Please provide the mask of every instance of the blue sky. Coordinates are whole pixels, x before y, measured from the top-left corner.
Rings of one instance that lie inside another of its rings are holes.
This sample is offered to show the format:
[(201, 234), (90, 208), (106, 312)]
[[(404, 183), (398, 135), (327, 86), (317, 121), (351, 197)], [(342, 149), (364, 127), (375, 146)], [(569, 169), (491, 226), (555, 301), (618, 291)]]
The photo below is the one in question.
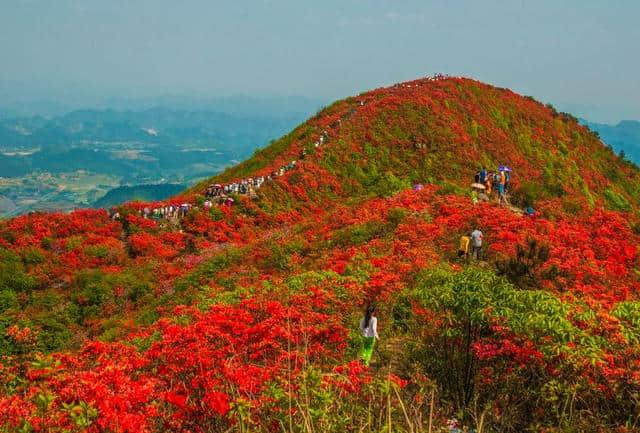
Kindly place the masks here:
[(46, 99), (89, 101), (105, 97), (168, 95), (218, 96), (223, 95), (297, 95), (332, 100), (372, 88), (439, 72), (472, 77), (530, 95), (596, 121), (613, 122), (624, 118), (640, 119), (640, 25), (640, 0), (557, 0), (551, 1), (489, 0), (475, 1), (437, 0), (251, 0), (1, 0), (0, 11), (0, 94), (5, 100)]

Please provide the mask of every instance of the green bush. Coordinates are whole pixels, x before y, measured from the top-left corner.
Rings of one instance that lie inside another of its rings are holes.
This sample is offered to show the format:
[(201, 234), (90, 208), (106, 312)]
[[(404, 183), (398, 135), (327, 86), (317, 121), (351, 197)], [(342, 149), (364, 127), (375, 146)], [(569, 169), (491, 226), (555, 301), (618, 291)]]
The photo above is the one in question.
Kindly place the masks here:
[(16, 309), (19, 305), (18, 300), (16, 294), (13, 290), (7, 289), (0, 289), (0, 313), (10, 309)]
[(0, 249), (0, 291), (11, 291), (15, 293), (28, 292), (36, 288), (38, 284), (36, 279), (26, 273), (22, 259), (16, 254), (8, 250)]
[(545, 198), (547, 193), (542, 185), (538, 183), (529, 181), (525, 181), (511, 192), (511, 200), (513, 204), (524, 208), (528, 206), (534, 206), (536, 202)]
[(607, 206), (612, 210), (621, 211), (631, 211), (631, 206), (625, 197), (624, 197), (611, 188), (607, 188), (604, 192), (604, 195)]
[[(456, 408), (466, 414), (472, 404), (479, 406), (497, 404), (504, 408), (500, 422), (505, 424), (495, 426), (495, 431), (525, 431), (532, 421), (530, 412), (521, 407), (548, 409), (548, 423), (557, 426), (558, 420), (553, 417), (564, 412), (562, 400), (551, 407), (549, 402), (540, 402), (542, 390), (552, 379), (568, 387), (574, 386), (577, 381), (572, 359), (579, 365), (586, 359), (593, 363), (599, 362), (607, 343), (577, 327), (568, 319), (571, 307), (551, 294), (541, 290), (520, 290), (489, 269), (470, 267), (456, 273), (447, 267), (426, 270), (419, 275), (412, 293), (412, 304), (420, 306), (430, 313), (417, 315), (408, 323), (408, 363), (420, 366), (426, 375), (439, 383), (441, 397), (453, 403)], [(524, 364), (513, 370), (512, 360), (502, 356), (483, 358), (476, 355), (476, 344), (495, 343), (499, 348), (503, 343), (503, 333), (494, 328), (495, 323), (499, 325), (516, 345), (523, 339), (533, 342), (547, 360), (563, 359), (562, 374), (551, 378), (540, 363)], [(508, 381), (485, 383), (481, 371), (487, 367), (495, 373), (509, 371)], [(407, 319), (400, 318), (399, 323), (407, 323)]]
[(24, 264), (28, 266), (32, 265), (36, 265), (44, 262), (45, 258), (41, 250), (34, 247), (23, 249), (22, 253), (22, 257)]
[(355, 224), (335, 231), (331, 241), (338, 246), (350, 246), (364, 244), (377, 237), (383, 236), (386, 230), (384, 222), (377, 220), (373, 220), (360, 224)]

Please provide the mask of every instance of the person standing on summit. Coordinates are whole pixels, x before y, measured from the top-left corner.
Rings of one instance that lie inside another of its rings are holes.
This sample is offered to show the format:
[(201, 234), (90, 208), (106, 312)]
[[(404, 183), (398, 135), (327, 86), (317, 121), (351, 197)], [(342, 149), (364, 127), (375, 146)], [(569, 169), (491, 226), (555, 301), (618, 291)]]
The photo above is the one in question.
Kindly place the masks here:
[(471, 235), (472, 251), (471, 256), (477, 260), (482, 260), (482, 249), (483, 233), (477, 228), (475, 228)]

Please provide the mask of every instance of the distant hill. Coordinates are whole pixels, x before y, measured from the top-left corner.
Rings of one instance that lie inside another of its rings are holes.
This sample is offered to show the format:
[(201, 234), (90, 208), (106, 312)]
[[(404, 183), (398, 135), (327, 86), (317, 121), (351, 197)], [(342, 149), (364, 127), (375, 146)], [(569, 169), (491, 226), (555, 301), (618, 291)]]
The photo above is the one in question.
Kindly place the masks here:
[(163, 200), (169, 197), (177, 194), (185, 189), (186, 185), (176, 184), (143, 184), (145, 185), (126, 186), (122, 186), (111, 190), (93, 204), (93, 207), (100, 208), (105, 208), (123, 203), (129, 201), (139, 200), (140, 201), (154, 201)]
[(594, 131), (598, 133), (604, 142), (612, 146), (615, 151), (619, 152), (622, 150), (628, 158), (636, 163), (640, 164), (640, 121), (628, 120), (622, 121), (615, 125), (601, 124), (581, 119), (580, 121)]

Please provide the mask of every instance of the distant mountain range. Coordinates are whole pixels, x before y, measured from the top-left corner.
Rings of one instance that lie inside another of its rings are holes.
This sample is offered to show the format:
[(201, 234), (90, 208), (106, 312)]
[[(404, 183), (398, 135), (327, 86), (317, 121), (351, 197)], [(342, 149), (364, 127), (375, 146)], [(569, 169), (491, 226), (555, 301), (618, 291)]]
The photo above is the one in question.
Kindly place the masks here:
[(41, 147), (48, 148), (93, 142), (103, 142), (135, 141), (157, 144), (190, 144), (217, 141), (223, 144), (230, 140), (244, 144), (265, 137), (277, 138), (272, 134), (281, 134), (286, 130), (285, 126), (305, 119), (308, 113), (280, 115), (256, 115), (232, 114), (208, 111), (195, 111), (173, 110), (165, 108), (154, 108), (142, 111), (88, 110), (74, 111), (65, 115), (47, 119), (41, 116), (0, 119), (0, 147)]
[(640, 121), (628, 120), (622, 121), (615, 125), (602, 124), (580, 119), (580, 122), (587, 126), (592, 130), (598, 133), (604, 142), (612, 146), (616, 152), (624, 151), (626, 157), (635, 163), (640, 164)]
[[(150, 200), (165, 198), (168, 190), (161, 185), (174, 184), (189, 185), (200, 179), (213, 175), (228, 166), (246, 158), (256, 149), (281, 136), (295, 125), (306, 119), (315, 109), (309, 108), (305, 113), (289, 107), (283, 114), (274, 109), (275, 105), (265, 102), (257, 108), (251, 109), (249, 101), (240, 101), (234, 109), (231, 102), (225, 107), (229, 112), (199, 110), (193, 111), (160, 107), (146, 109), (142, 111), (96, 110), (80, 110), (49, 118), (41, 116), (8, 117), (0, 118), (0, 215), (15, 214), (44, 209), (51, 210), (90, 206), (115, 187), (115, 193), (105, 197), (105, 203), (111, 204), (115, 196), (124, 201), (139, 198)], [(129, 189), (118, 188), (138, 185), (146, 186)]]

